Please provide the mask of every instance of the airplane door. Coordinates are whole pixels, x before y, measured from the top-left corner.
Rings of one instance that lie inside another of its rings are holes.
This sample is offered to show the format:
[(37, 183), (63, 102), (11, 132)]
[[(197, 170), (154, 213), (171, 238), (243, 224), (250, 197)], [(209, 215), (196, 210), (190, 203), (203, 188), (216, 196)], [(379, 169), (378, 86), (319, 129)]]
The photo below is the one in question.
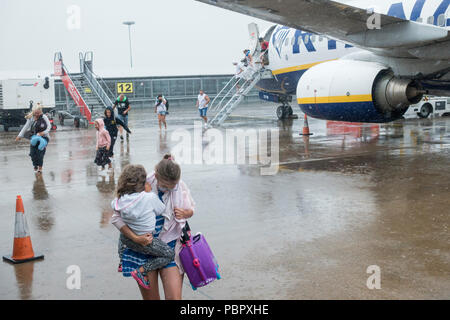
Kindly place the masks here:
[(448, 30), (449, 28), (450, 30), (450, 7), (449, 7), (446, 12), (445, 15), (445, 24)]
[(248, 29), (250, 38), (250, 42), (249, 49), (252, 55), (256, 52), (255, 51), (259, 48), (259, 44), (258, 40), (259, 38), (259, 34), (258, 25), (255, 23), (251, 23), (248, 25)]

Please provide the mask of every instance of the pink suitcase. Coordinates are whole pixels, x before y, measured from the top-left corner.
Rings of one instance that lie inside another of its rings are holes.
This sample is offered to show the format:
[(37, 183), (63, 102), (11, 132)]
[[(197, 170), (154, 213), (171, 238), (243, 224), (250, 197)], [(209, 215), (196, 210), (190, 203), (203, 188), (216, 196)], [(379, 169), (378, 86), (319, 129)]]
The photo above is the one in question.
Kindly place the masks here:
[(181, 239), (183, 247), (179, 255), (183, 267), (190, 281), (193, 290), (195, 290), (199, 287), (202, 287), (215, 280), (221, 278), (219, 271), (219, 266), (204, 236), (200, 232), (193, 237), (191, 235), (189, 226), (187, 223)]

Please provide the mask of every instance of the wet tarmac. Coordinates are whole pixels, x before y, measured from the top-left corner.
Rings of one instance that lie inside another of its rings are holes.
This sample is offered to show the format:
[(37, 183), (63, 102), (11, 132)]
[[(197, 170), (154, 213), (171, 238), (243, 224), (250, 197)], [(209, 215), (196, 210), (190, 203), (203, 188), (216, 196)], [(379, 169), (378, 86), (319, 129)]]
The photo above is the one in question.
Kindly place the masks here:
[[(274, 121), (274, 107), (270, 105), (240, 107), (221, 132), (227, 129), (279, 129), (279, 171), (274, 175), (261, 175), (260, 164), (182, 164), (182, 175), (197, 203), (196, 212), (190, 223), (194, 232), (201, 231), (206, 237), (219, 261), (222, 279), (194, 292), (185, 276), (183, 290), (183, 299), (450, 299), (450, 118), (414, 119), (379, 125), (348, 124), (309, 119), (311, 137), (299, 136), (304, 120)], [(135, 281), (117, 274), (117, 229), (109, 223), (112, 212), (110, 204), (121, 169), (128, 163), (143, 164), (149, 172), (165, 153), (174, 148), (173, 134), (178, 128), (193, 132), (194, 121), (199, 119), (194, 107), (171, 108), (167, 133), (160, 133), (153, 110), (132, 110), (130, 117), (131, 136), (129, 142), (117, 143), (114, 174), (99, 174), (94, 163), (95, 131), (63, 127), (52, 133), (45, 159), (43, 176), (39, 179), (34, 175), (26, 141), (14, 143), (15, 132), (0, 133), (0, 254), (11, 254), (14, 233), (15, 197), (22, 196), (35, 252), (44, 253), (46, 260), (14, 266), (4, 262), (0, 263), (0, 299), (141, 299)], [(70, 290), (66, 288), (67, 268), (75, 264), (81, 268), (81, 289)], [(369, 289), (366, 284), (371, 274), (366, 272), (370, 265), (380, 266), (381, 289)]]

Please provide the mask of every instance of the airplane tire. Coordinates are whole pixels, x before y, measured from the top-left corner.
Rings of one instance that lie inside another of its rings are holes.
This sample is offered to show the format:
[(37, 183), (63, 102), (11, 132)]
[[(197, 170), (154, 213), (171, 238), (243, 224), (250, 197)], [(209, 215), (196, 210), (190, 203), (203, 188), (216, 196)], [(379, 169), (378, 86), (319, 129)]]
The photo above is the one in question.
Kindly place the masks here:
[(276, 111), (277, 117), (280, 120), (285, 119), (287, 114), (285, 106), (279, 106)]
[(293, 115), (293, 110), (291, 106), (288, 106), (287, 110), (287, 114), (289, 117)]
[(74, 119), (74, 126), (75, 128), (79, 128), (80, 126), (80, 118), (76, 117)]
[(419, 117), (424, 119), (427, 118), (428, 118), (432, 111), (432, 105), (428, 103), (427, 103), (423, 105), (422, 106), (419, 113), (418, 114)]

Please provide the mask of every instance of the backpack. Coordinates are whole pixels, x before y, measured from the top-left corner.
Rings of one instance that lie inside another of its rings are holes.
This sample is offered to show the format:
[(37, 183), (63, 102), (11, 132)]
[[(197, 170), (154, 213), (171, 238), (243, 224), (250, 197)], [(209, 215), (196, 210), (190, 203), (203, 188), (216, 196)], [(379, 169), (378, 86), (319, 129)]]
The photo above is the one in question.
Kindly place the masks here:
[[(166, 106), (166, 111), (170, 110), (169, 109), (169, 102), (163, 95), (163, 97), (166, 101), (165, 108)], [(155, 102), (157, 105), (158, 101), (158, 100), (157, 97)]]
[(40, 118), (35, 121), (32, 125), (32, 129), (31, 131), (35, 134), (45, 131), (47, 128), (47, 124), (42, 115)]

